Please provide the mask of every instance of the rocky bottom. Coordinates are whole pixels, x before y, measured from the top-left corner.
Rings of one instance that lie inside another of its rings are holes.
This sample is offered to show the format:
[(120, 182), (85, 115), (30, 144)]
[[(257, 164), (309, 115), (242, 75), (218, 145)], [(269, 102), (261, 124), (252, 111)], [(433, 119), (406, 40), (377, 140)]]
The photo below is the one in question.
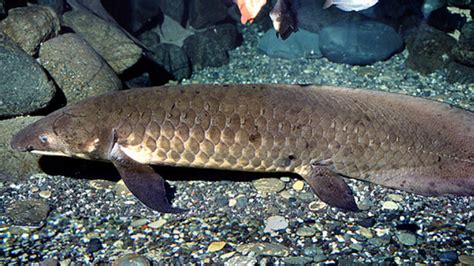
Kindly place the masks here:
[(474, 263), (474, 197), (423, 197), (359, 181), (349, 180), (361, 211), (357, 213), (343, 212), (327, 206), (315, 197), (308, 186), (296, 177), (268, 177), (253, 179), (250, 172), (248, 181), (207, 181), (201, 180), (169, 181), (176, 189), (174, 205), (190, 209), (187, 213), (178, 215), (156, 213), (146, 208), (129, 193), (121, 181), (91, 180), (41, 174), (32, 176), (27, 182), (17, 184), (6, 182), (0, 184), (0, 237), (2, 244), (0, 263), (14, 263), (39, 262), (65, 265), (74, 262), (90, 264), (115, 262), (119, 265), (133, 262), (143, 266), (152, 263), (227, 263), (231, 265), (262, 263), (304, 264), (314, 262), (347, 264), (352, 263), (445, 263), (462, 262), (468, 264)]

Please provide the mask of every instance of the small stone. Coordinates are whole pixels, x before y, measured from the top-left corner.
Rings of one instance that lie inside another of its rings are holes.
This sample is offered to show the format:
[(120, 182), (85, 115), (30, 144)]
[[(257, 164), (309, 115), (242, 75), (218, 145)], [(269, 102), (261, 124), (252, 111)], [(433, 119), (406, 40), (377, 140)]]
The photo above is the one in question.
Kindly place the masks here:
[(262, 178), (254, 181), (253, 180), (253, 184), (256, 189), (259, 193), (276, 193), (282, 191), (285, 187), (285, 186), (284, 182), (276, 178)]
[(55, 258), (47, 258), (45, 259), (41, 262), (40, 266), (57, 266), (58, 264), (58, 260)]
[(256, 264), (257, 264), (257, 260), (255, 257), (245, 256), (235, 256), (228, 260), (225, 264), (231, 266), (252, 266)]
[(51, 191), (47, 190), (39, 192), (39, 196), (42, 198), (46, 199), (50, 198), (52, 194)]
[(398, 194), (389, 194), (387, 197), (391, 200), (395, 202), (399, 202), (403, 201), (403, 196)]
[(220, 258), (224, 260), (228, 259), (234, 256), (236, 253), (235, 251), (231, 251), (233, 252), (229, 252), (221, 255)]
[(474, 222), (471, 222), (466, 225), (466, 229), (469, 231), (474, 232)]
[(372, 227), (375, 223), (376, 222), (374, 218), (373, 217), (369, 217), (369, 218), (362, 219), (357, 221), (357, 225), (358, 224), (362, 226), (367, 228)]
[(281, 244), (275, 243), (250, 243), (248, 244), (243, 244), (237, 247), (237, 251), (243, 254), (255, 253), (254, 254), (254, 256), (261, 256), (259, 255), (268, 256), (276, 256), (281, 257), (288, 256), (290, 253), (290, 249), (285, 246)]
[(440, 253), (438, 256), (439, 260), (443, 263), (453, 263), (457, 261), (458, 260), (458, 256), (456, 252), (457, 251), (447, 251)]
[(280, 177), (280, 180), (286, 183), (289, 183), (291, 181), (290, 177)]
[(120, 257), (112, 263), (112, 266), (129, 266), (131, 265), (136, 266), (149, 266), (151, 265), (149, 260), (145, 257), (141, 255), (135, 254), (128, 254)]
[(311, 227), (304, 226), (297, 229), (296, 233), (298, 236), (309, 237), (314, 236), (316, 233), (316, 229), (312, 227)]
[(164, 225), (165, 225), (167, 221), (165, 219), (161, 218), (160, 219), (152, 222), (148, 224), (148, 228), (149, 227), (153, 229), (157, 229), (160, 228)]
[(288, 227), (288, 220), (285, 218), (281, 216), (270, 216), (265, 222), (266, 225), (264, 231), (265, 233), (270, 232), (272, 232), (285, 229)]
[(359, 234), (369, 239), (373, 237), (373, 233), (370, 231), (371, 230), (364, 227), (362, 227), (358, 230), (359, 232)]
[(327, 256), (323, 254), (319, 254), (313, 257), (313, 262), (317, 263), (320, 262), (327, 260)]
[(302, 191), (304, 187), (304, 182), (300, 180), (296, 181), (293, 185), (293, 189), (297, 191)]
[(287, 265), (305, 265), (310, 263), (314, 260), (308, 257), (291, 256), (289, 257), (285, 257), (284, 259), (284, 263)]
[(92, 238), (89, 242), (87, 246), (86, 250), (88, 253), (92, 253), (101, 250), (103, 248), (100, 239), (96, 238)]
[(417, 236), (413, 234), (408, 232), (401, 232), (396, 234), (397, 238), (400, 242), (401, 243), (405, 245), (410, 246), (415, 245), (417, 241), (416, 237)]
[(42, 200), (31, 199), (33, 200), (19, 200), (9, 204), (6, 208), (7, 215), (12, 219), (15, 225), (32, 226), (36, 226), (41, 224), (47, 219), (50, 208), (47, 202)]
[(235, 199), (230, 199), (229, 202), (229, 207), (233, 207), (236, 206), (237, 202), (237, 200)]
[(219, 242), (213, 242), (208, 246), (207, 251), (210, 252), (214, 252), (222, 250), (225, 247), (226, 243), (226, 242), (221, 241)]
[(289, 191), (285, 190), (280, 192), (280, 196), (285, 199), (288, 199), (292, 196)]
[(382, 209), (387, 210), (398, 210), (399, 208), (399, 204), (395, 203), (397, 202), (391, 201), (385, 201), (384, 203), (383, 201)]
[(318, 201), (314, 201), (310, 203), (309, 204), (308, 206), (309, 210), (314, 211), (318, 211), (327, 207), (327, 204), (319, 200)]
[(354, 243), (353, 243), (349, 245), (349, 247), (357, 251), (362, 251), (364, 247), (360, 244)]
[(462, 255), (458, 257), (459, 261), (464, 264), (469, 265), (474, 265), (474, 256), (466, 255)]
[(248, 198), (244, 195), (238, 195), (236, 198), (236, 203), (238, 207), (242, 208), (246, 206), (247, 206), (248, 202)]
[(98, 179), (97, 180), (93, 180), (89, 181), (89, 184), (90, 186), (99, 190), (108, 189), (113, 189), (116, 184), (114, 182), (106, 180), (102, 180)]
[(139, 227), (145, 225), (149, 223), (149, 220), (145, 218), (141, 218), (143, 219), (138, 219), (131, 222), (130, 226), (135, 227)]

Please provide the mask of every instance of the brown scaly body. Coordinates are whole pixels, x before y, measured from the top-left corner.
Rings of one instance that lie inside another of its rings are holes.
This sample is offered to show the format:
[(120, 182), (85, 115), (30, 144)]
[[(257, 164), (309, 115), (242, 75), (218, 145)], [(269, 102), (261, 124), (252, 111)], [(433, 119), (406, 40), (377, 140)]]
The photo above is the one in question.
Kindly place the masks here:
[[(76, 139), (68, 149), (58, 149), (66, 155), (105, 160), (110, 159), (111, 144), (116, 143), (125, 156), (141, 164), (155, 164), (253, 171), (276, 171), (295, 172), (307, 179), (315, 165), (341, 175), (365, 180), (387, 186), (430, 195), (447, 194), (474, 195), (474, 117), (473, 113), (428, 100), (381, 92), (320, 86), (266, 85), (192, 85), (148, 88), (125, 91), (89, 99), (77, 105), (69, 106), (50, 115), (56, 134)], [(80, 123), (70, 127), (69, 116), (84, 116)], [(311, 184), (314, 190), (317, 185)]]

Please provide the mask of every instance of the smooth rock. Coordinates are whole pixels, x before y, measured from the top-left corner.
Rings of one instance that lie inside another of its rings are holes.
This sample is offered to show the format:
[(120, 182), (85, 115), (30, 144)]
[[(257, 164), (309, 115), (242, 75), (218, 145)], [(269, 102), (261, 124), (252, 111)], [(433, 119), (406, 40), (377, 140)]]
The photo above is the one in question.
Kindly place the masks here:
[(314, 259), (307, 257), (303, 257), (292, 256), (288, 257), (285, 257), (283, 260), (286, 265), (306, 265), (312, 262), (313, 260)]
[(87, 245), (86, 251), (89, 253), (97, 252), (103, 248), (102, 243), (99, 238), (91, 238)]
[(153, 229), (157, 229), (160, 228), (168, 222), (165, 219), (161, 218), (160, 219), (152, 222), (148, 224), (148, 228), (149, 227)]
[(227, 17), (227, 9), (223, 0), (189, 0), (189, 23), (193, 28), (197, 29), (201, 29), (215, 24), (223, 20)]
[(293, 189), (297, 191), (302, 191), (304, 187), (304, 182), (300, 180), (296, 181), (293, 185)]
[(96, 180), (90, 180), (89, 183), (90, 186), (96, 189), (102, 190), (107, 189), (113, 189), (116, 183), (108, 180), (104, 180), (98, 179)]
[(270, 216), (265, 222), (265, 226), (266, 224), (264, 231), (265, 233), (270, 232), (272, 232), (285, 229), (288, 227), (288, 221), (285, 217), (279, 216)]
[(290, 249), (285, 246), (281, 244), (275, 243), (247, 243), (249, 244), (244, 244), (240, 245), (237, 247), (237, 251), (245, 255), (251, 253), (255, 256), (261, 256), (259, 255), (268, 256), (276, 256), (281, 257), (288, 256), (290, 253)]
[(51, 197), (52, 193), (50, 190), (43, 190), (45, 191), (40, 191), (39, 194), (40, 197), (44, 199), (47, 199)]
[(258, 49), (264, 53), (271, 57), (288, 59), (307, 58), (321, 58), (322, 56), (319, 46), (319, 35), (302, 29), (292, 34), (285, 40), (277, 37), (275, 30), (271, 27), (261, 38), (258, 43)]
[(37, 226), (43, 224), (46, 220), (48, 216), (50, 209), (48, 203), (44, 200), (32, 199), (27, 200), (17, 200), (6, 206), (6, 212), (9, 217), (13, 220), (14, 225), (27, 226)]
[(221, 250), (225, 247), (227, 243), (223, 241), (218, 241), (220, 242), (214, 242), (210, 243), (207, 249), (207, 252), (216, 252)]
[(327, 206), (328, 205), (320, 200), (316, 200), (318, 201), (314, 201), (310, 202), (308, 206), (309, 210), (314, 211), (318, 211), (323, 209), (327, 207)]
[(142, 219), (137, 219), (131, 222), (130, 225), (130, 226), (135, 227), (140, 227), (149, 223), (149, 220), (145, 218), (140, 218)]
[(115, 190), (116, 195), (128, 196), (132, 196), (132, 194), (128, 188), (125, 184), (123, 180), (121, 179), (116, 183), (114, 187), (114, 192)]
[(142, 49), (131, 40), (120, 30), (94, 15), (77, 10), (73, 10), (63, 14), (63, 19), (65, 26), (72, 28), (76, 33), (80, 35), (100, 54), (116, 73), (120, 74), (127, 69), (136, 63), (142, 55)]
[(458, 255), (456, 251), (445, 251), (438, 254), (438, 259), (443, 263), (453, 263), (457, 261), (458, 259)]
[(384, 201), (382, 205), (382, 209), (387, 210), (398, 210), (400, 207), (398, 203), (391, 201)]
[(46, 68), (63, 92), (66, 98), (68, 103), (74, 103), (86, 98), (103, 94), (109, 92), (119, 90), (123, 87), (121, 81), (112, 69), (107, 64), (82, 37), (76, 34), (68, 33), (59, 36), (46, 42), (41, 46), (40, 55), (41, 64)]
[(355, 65), (366, 65), (385, 60), (403, 49), (403, 41), (400, 35), (391, 27), (379, 22), (373, 21), (355, 21), (353, 22), (340, 22), (324, 28), (320, 31), (320, 44), (319, 48), (324, 56), (331, 61), (338, 63), (343, 63)]
[(111, 264), (114, 266), (150, 266), (151, 264), (149, 260), (145, 257), (141, 255), (135, 254), (128, 254), (120, 257)]
[(297, 229), (296, 233), (298, 236), (307, 237), (311, 237), (315, 235), (316, 233), (316, 229), (312, 227), (304, 226)]
[(373, 234), (370, 229), (364, 228), (366, 227), (361, 227), (358, 231), (359, 234), (369, 239), (372, 238), (373, 238)]
[(390, 194), (387, 196), (391, 201), (398, 202), (402, 202), (403, 200), (403, 196), (399, 194)]
[(31, 6), (21, 7), (10, 9), (8, 12), (8, 17), (0, 22), (0, 31), (2, 31), (21, 47), (24, 51), (30, 55), (34, 55), (39, 47), (41, 43), (57, 35), (61, 27), (59, 18), (53, 9), (45, 6), (33, 5)]
[(417, 242), (416, 234), (415, 236), (414, 234), (407, 232), (398, 232), (396, 235), (399, 242), (403, 244), (403, 245), (412, 246), (416, 244)]
[(249, 256), (235, 256), (226, 261), (225, 265), (234, 266), (254, 266), (256, 263), (257, 265), (257, 260), (255, 257)]
[(260, 179), (254, 180), (252, 183), (256, 190), (260, 193), (276, 193), (282, 191), (285, 187), (285, 183), (280, 180), (276, 178), (262, 178)]
[(49, 80), (42, 68), (35, 60), (0, 32), (0, 117), (5, 116), (12, 116), (26, 114), (36, 111), (47, 106), (55, 94), (55, 88), (53, 82)]
[(37, 154), (13, 151), (11, 148), (10, 143), (12, 137), (16, 132), (42, 117), (18, 117), (13, 119), (3, 120), (0, 121), (0, 161), (2, 162), (0, 165), (0, 181), (14, 181), (16, 182), (25, 180), (32, 175), (36, 173), (41, 173), (42, 171), (39, 165), (39, 160), (41, 156)]
[(409, 35), (406, 41), (409, 54), (406, 62), (408, 67), (422, 74), (429, 74), (437, 70), (445, 67), (451, 60), (451, 58), (449, 54), (456, 44), (456, 40), (447, 34), (443, 32), (427, 26), (420, 26), (413, 34)]
[(460, 255), (458, 258), (461, 263), (468, 265), (474, 265), (474, 256), (470, 255)]

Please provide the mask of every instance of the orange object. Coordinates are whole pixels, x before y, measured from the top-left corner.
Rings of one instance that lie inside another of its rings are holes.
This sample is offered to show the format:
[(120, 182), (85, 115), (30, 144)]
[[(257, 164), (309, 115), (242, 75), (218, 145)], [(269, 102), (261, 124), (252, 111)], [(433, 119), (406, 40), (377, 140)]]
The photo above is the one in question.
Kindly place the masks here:
[(248, 22), (252, 23), (260, 11), (262, 7), (266, 4), (267, 0), (237, 0), (235, 1), (240, 11), (241, 15), (241, 22), (242, 24), (246, 24)]

